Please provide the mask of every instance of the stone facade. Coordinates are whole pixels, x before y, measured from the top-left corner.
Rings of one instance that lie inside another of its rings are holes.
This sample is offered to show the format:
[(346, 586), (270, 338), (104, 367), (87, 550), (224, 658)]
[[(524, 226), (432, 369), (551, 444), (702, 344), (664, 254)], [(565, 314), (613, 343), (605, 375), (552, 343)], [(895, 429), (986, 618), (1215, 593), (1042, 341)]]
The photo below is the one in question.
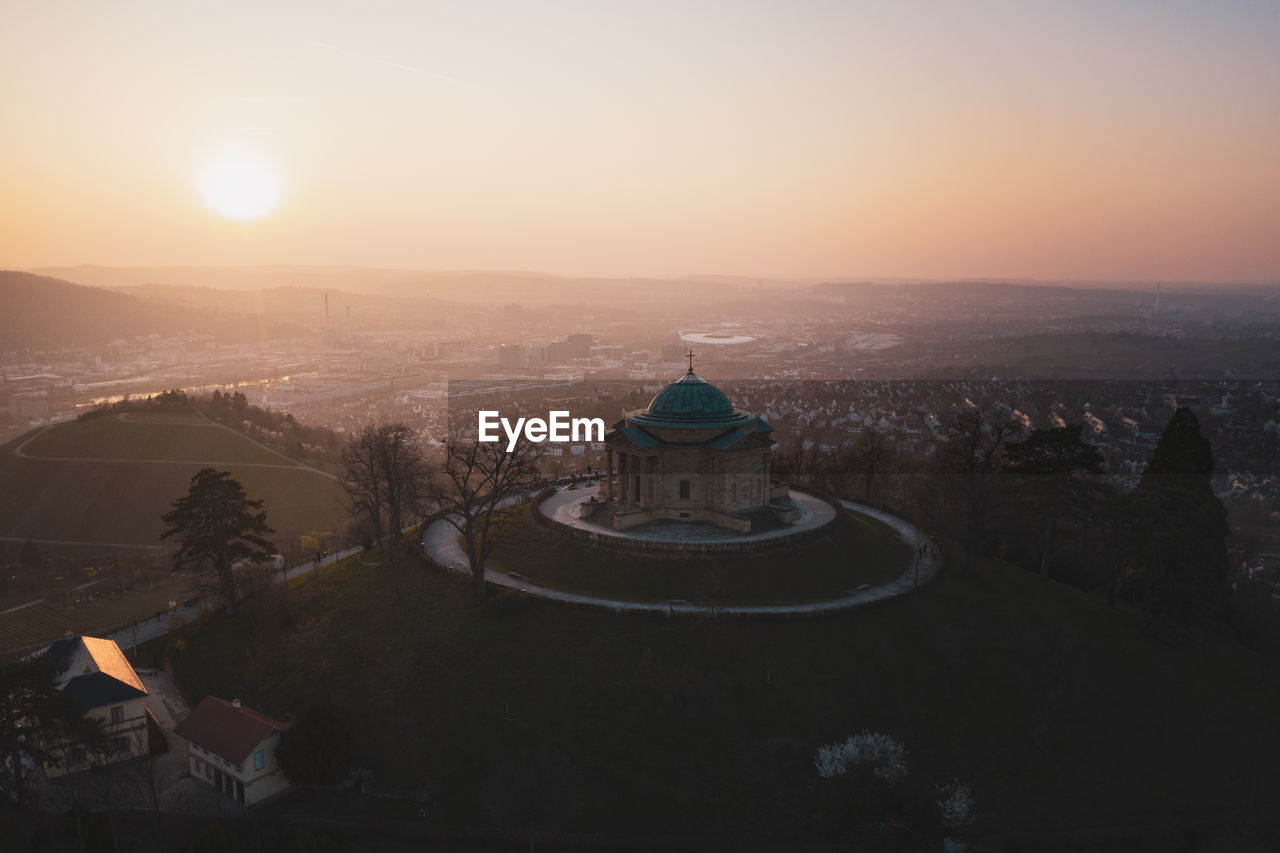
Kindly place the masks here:
[(733, 408), (722, 392), (697, 377), (691, 369), (683, 378), (661, 390), (645, 409), (627, 413), (606, 437), (606, 469), (600, 506), (584, 505), (582, 513), (614, 529), (626, 529), (652, 520), (708, 521), (739, 532), (749, 532), (762, 516), (789, 523), (791, 510), (785, 505), (786, 487), (771, 481), (772, 428), (757, 416)]

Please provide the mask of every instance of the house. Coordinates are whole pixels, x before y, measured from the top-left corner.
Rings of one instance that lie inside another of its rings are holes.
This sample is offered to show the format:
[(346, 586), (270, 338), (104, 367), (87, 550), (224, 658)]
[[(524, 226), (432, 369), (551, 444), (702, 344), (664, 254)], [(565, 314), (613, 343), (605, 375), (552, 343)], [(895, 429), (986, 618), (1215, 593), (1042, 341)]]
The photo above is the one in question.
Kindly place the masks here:
[(229, 798), (248, 806), (256, 805), (287, 790), (290, 786), (276, 759), (276, 749), (281, 734), (288, 728), (286, 724), (244, 706), (237, 700), (230, 701), (207, 695), (175, 729), (174, 733), (189, 741), (189, 769), (192, 775), (213, 787)]
[(105, 748), (90, 755), (86, 744), (75, 742), (45, 745), (58, 761), (45, 765), (48, 777), (61, 776), (102, 762), (113, 763), (146, 754), (150, 750), (149, 723), (158, 731), (158, 725), (145, 705), (149, 693), (116, 643), (112, 640), (83, 636), (68, 636), (48, 646), (44, 653), (47, 660), (65, 667), (57, 677), (59, 687), (85, 715), (100, 722), (106, 735)]

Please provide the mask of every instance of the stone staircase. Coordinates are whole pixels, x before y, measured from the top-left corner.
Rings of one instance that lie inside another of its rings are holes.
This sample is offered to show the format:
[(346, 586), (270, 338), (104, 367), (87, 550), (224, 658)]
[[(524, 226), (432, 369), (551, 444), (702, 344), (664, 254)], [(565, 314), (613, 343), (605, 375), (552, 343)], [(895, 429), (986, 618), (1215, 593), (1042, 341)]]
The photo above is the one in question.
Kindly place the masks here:
[(595, 524), (607, 529), (613, 529), (614, 519), (618, 513), (619, 505), (613, 501), (609, 501), (601, 506), (587, 519), (590, 523)]

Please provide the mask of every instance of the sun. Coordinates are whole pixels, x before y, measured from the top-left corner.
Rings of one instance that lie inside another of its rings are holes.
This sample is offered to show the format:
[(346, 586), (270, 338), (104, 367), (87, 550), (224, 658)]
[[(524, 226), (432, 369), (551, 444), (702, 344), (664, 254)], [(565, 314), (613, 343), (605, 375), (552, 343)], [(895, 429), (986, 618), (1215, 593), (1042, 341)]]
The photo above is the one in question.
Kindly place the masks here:
[(258, 219), (274, 211), (280, 202), (280, 181), (276, 170), (266, 158), (254, 153), (236, 151), (220, 153), (206, 160), (201, 169), (199, 183), (201, 194), (205, 202), (212, 210), (230, 219), (245, 221)]

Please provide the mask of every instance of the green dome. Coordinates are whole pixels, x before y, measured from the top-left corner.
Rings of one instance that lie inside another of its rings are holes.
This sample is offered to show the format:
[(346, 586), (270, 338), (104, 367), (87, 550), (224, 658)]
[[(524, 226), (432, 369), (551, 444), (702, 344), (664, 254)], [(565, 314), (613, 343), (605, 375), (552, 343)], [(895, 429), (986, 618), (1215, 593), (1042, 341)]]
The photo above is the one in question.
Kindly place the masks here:
[(734, 414), (734, 408), (725, 394), (690, 371), (675, 382), (664, 387), (651, 401), (644, 412), (652, 417), (664, 419), (686, 419), (693, 420), (718, 419)]

